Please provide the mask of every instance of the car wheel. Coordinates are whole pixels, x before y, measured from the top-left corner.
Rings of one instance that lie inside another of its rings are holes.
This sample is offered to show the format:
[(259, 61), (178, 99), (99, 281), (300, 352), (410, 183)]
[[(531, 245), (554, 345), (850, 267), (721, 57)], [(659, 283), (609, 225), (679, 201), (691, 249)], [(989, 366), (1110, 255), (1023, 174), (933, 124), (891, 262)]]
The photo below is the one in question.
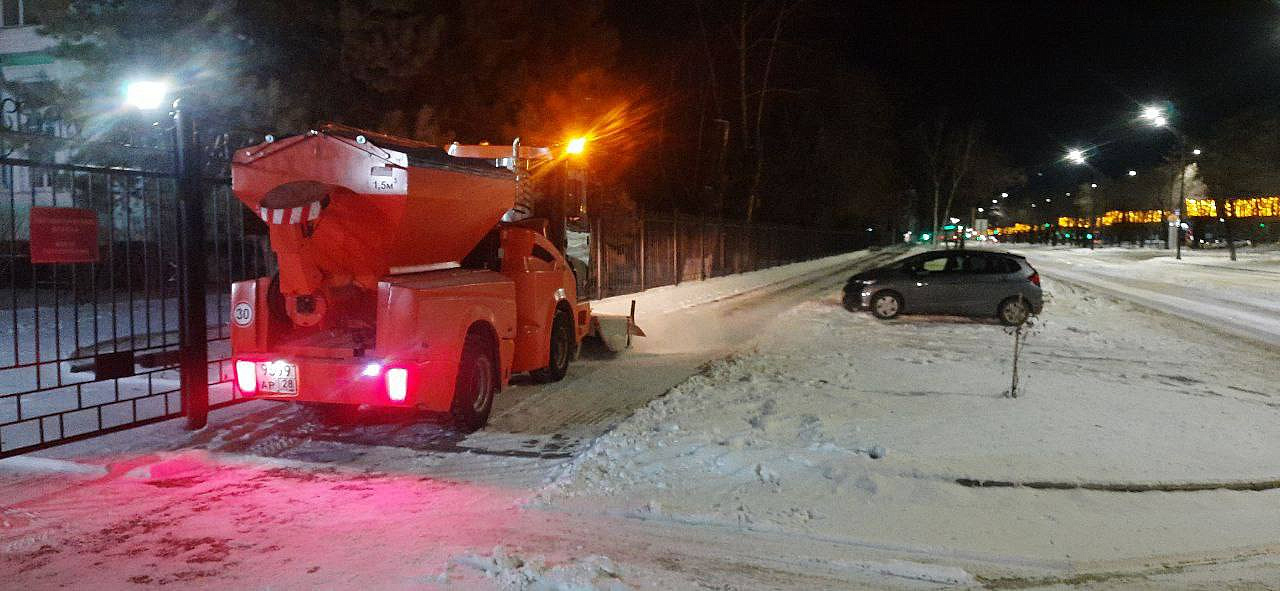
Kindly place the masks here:
[(1007, 326), (1017, 326), (1025, 323), (1030, 315), (1029, 307), (1025, 299), (1020, 296), (1005, 299), (999, 306), (997, 312), (997, 317), (1001, 323)]
[(861, 307), (860, 294), (853, 292), (846, 292), (843, 293), (842, 304), (847, 311), (854, 312), (858, 311)]
[(872, 298), (870, 305), (871, 310), (874, 316), (881, 319), (890, 319), (897, 316), (901, 310), (902, 306), (901, 298), (895, 293), (887, 291), (877, 292)]
[(546, 383), (559, 381), (565, 377), (572, 357), (575, 343), (571, 316), (563, 311), (557, 313), (554, 318), (550, 337), (549, 356), (548, 366), (531, 372), (531, 376), (540, 383)]
[(497, 388), (495, 366), (491, 344), (483, 334), (472, 332), (466, 337), (457, 376), (452, 407), (452, 413), (457, 424), (467, 431), (474, 431), (484, 427), (489, 417)]

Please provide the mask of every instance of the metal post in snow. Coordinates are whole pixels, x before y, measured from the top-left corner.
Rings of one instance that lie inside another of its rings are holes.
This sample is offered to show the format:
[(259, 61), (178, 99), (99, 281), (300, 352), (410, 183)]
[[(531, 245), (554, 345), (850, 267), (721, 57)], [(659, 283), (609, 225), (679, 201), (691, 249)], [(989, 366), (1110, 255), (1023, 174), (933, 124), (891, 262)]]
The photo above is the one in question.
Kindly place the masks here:
[(208, 393), (208, 353), (206, 307), (206, 266), (204, 212), (204, 188), (198, 136), (190, 113), (178, 99), (173, 105), (179, 222), (182, 233), (179, 244), (181, 272), (180, 303), (181, 308), (179, 369), (182, 403), (187, 419), (187, 429), (201, 429), (206, 425), (209, 404)]

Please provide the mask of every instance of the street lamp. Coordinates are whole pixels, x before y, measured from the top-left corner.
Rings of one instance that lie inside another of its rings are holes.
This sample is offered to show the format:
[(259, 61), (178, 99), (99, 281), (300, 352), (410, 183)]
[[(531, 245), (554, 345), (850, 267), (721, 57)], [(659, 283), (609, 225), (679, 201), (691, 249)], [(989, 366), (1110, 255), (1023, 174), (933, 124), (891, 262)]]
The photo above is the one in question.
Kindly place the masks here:
[[(554, 214), (551, 228), (552, 242), (563, 249), (567, 243), (568, 221), (570, 217), (581, 216), (587, 206), (587, 195), (589, 191), (589, 166), (584, 155), (588, 140), (587, 136), (577, 136), (568, 140), (564, 145), (564, 175), (562, 197), (557, 207), (559, 211)], [(581, 172), (579, 190), (576, 192), (571, 189), (573, 179), (572, 168), (576, 168)], [(578, 165), (572, 164), (576, 160)]]
[[(208, 350), (206, 308), (207, 259), (205, 251), (205, 199), (198, 137), (189, 112), (185, 112), (181, 99), (173, 99), (170, 115), (173, 119), (174, 141), (175, 180), (177, 194), (179, 233), (178, 271), (179, 275), (179, 306), (182, 313), (179, 319), (179, 374), (182, 405), (187, 418), (187, 429), (202, 429), (207, 423), (208, 405)], [(164, 106), (171, 93), (170, 84), (159, 80), (137, 80), (126, 85), (124, 101), (127, 106), (143, 111), (154, 111)]]
[(169, 94), (169, 86), (165, 81), (143, 80), (129, 83), (125, 89), (125, 103), (130, 106), (143, 111), (151, 111), (160, 108)]
[(1197, 156), (1201, 155), (1202, 154), (1202, 150), (1198, 148), (1192, 150), (1192, 155)]
[(1136, 170), (1129, 170), (1127, 174), (1127, 175), (1131, 177), (1136, 176), (1138, 174)]
[(1085, 151), (1078, 148), (1073, 148), (1068, 150), (1065, 159), (1076, 165), (1083, 165), (1087, 162)]
[(1150, 105), (1143, 108), (1139, 117), (1145, 120), (1151, 125), (1155, 127), (1164, 127), (1168, 125), (1168, 117), (1163, 107), (1154, 105)]

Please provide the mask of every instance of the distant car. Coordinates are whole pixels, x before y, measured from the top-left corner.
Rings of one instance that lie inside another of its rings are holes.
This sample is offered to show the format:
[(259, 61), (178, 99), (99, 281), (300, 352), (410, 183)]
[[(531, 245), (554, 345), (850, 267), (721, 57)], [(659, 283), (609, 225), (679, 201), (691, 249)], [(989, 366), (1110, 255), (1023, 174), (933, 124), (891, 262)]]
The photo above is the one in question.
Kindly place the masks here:
[(928, 313), (976, 316), (993, 316), (1006, 325), (1020, 325), (1031, 315), (1040, 313), (1043, 303), (1039, 274), (1022, 256), (1003, 252), (984, 250), (951, 250), (928, 252), (908, 257), (886, 266), (862, 272), (850, 278), (844, 289), (843, 303), (846, 309), (853, 311), (867, 309), (878, 318), (889, 319), (903, 313)]

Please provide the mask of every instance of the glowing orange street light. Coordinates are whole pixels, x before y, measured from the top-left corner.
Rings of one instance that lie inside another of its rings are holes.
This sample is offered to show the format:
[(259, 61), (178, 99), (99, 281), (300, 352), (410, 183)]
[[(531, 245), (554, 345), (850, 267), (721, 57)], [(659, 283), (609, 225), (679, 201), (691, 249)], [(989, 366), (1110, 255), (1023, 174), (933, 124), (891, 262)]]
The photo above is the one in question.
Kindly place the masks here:
[(580, 154), (584, 152), (587, 139), (586, 137), (578, 137), (569, 141), (566, 147), (566, 153), (571, 154)]

